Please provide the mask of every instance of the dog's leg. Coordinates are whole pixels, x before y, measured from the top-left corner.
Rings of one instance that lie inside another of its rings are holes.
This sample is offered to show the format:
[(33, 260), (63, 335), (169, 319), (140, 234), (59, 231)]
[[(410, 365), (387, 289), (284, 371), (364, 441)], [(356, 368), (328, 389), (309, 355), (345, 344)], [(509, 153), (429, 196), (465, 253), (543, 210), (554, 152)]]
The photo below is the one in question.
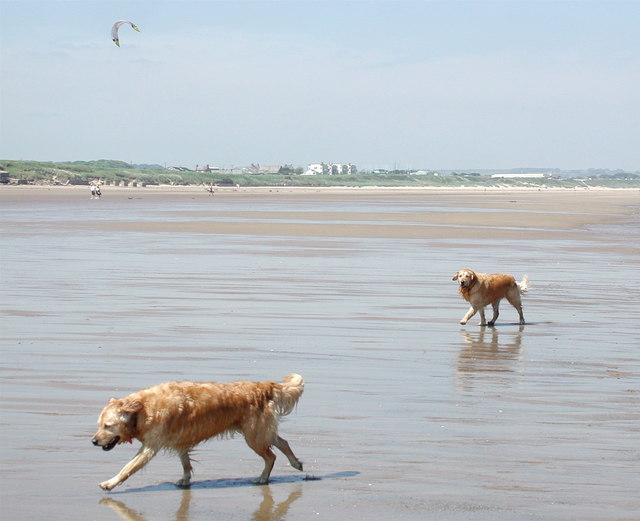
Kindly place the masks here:
[(488, 322), (488, 326), (493, 327), (499, 315), (499, 308), (500, 300), (498, 300), (492, 303), (493, 311), (493, 315), (492, 319)]
[(265, 466), (261, 475), (255, 481), (256, 484), (267, 484), (269, 480), (270, 474), (273, 468), (276, 458), (275, 454), (271, 451), (269, 447), (265, 447), (261, 448), (251, 447), (255, 452), (263, 458), (265, 462)]
[(465, 325), (468, 321), (476, 312), (476, 311), (473, 306), (471, 306), (466, 315), (460, 320), (460, 324), (463, 325)]
[(484, 306), (478, 310), (480, 315), (480, 321), (479, 325), (481, 326), (485, 326), (486, 324), (485, 311)]
[(507, 296), (507, 299), (510, 303), (517, 311), (519, 315), (519, 324), (524, 326), (525, 322), (523, 313), (521, 300), (519, 290), (510, 292)]
[(291, 449), (287, 441), (279, 436), (277, 434), (274, 441), (274, 446), (280, 450), (288, 459), (292, 467), (296, 469), (302, 471), (303, 467), (301, 460), (300, 462)]
[(183, 475), (181, 479), (176, 482), (176, 485), (180, 487), (189, 487), (193, 468), (192, 468), (189, 451), (179, 453), (180, 460), (183, 468)]
[(107, 481), (100, 483), (101, 488), (108, 491), (112, 489), (123, 482), (136, 472), (146, 465), (156, 454), (158, 450), (143, 446), (127, 465), (125, 465), (117, 475)]
[(277, 417), (275, 416), (273, 407), (265, 407), (253, 417), (248, 418), (242, 428), (243, 435), (248, 446), (257, 454), (263, 458), (265, 465), (260, 477), (253, 481), (257, 484), (267, 484), (276, 459), (276, 456), (270, 447), (277, 435)]

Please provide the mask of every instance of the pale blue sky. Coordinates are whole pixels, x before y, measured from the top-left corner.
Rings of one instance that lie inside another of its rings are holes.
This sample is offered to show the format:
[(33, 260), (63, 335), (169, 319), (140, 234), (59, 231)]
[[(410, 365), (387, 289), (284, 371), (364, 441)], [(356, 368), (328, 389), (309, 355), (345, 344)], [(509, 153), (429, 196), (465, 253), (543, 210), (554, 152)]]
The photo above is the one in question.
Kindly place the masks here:
[[(311, 162), (352, 162), (360, 168), (393, 167), (456, 169), (530, 167), (640, 169), (640, 1), (328, 1), (324, 0), (248, 1), (130, 0), (126, 1), (0, 0), (2, 24), (0, 158), (63, 161), (102, 158), (193, 167), (205, 163), (220, 166), (289, 163), (302, 167)], [(110, 27), (118, 19), (130, 19), (141, 28), (140, 34), (123, 25), (120, 49), (110, 41)]]

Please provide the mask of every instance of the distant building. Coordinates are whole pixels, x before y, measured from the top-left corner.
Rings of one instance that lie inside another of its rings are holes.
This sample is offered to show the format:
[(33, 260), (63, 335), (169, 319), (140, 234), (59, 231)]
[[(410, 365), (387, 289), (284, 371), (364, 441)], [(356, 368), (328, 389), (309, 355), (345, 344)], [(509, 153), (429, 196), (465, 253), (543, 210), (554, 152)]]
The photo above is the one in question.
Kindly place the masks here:
[(317, 163), (315, 164), (309, 164), (305, 173), (305, 174), (310, 175), (321, 175), (325, 174), (325, 175), (329, 173), (329, 166), (324, 163)]
[(253, 164), (252, 162), (251, 166), (245, 168), (245, 173), (252, 174), (276, 174), (280, 172), (282, 165), (260, 165), (259, 163)]
[(206, 173), (219, 172), (221, 168), (217, 167), (212, 167), (208, 164), (204, 165), (196, 165), (195, 171), (201, 173)]
[(531, 178), (540, 179), (552, 177), (548, 174), (542, 173), (501, 173), (499, 174), (492, 174), (491, 177), (495, 179), (500, 178), (522, 179)]
[(305, 173), (307, 175), (349, 175), (357, 173), (356, 165), (350, 164), (344, 164), (332, 163), (328, 164), (322, 163), (318, 163), (314, 164), (309, 164)]
[(351, 164), (331, 164), (331, 173), (334, 175), (349, 175), (357, 173), (357, 169), (355, 165)]
[(253, 164), (253, 162), (250, 166), (242, 167), (233, 167), (230, 172), (233, 174), (239, 175), (243, 174), (247, 175), (258, 174), (276, 174), (284, 172), (289, 172), (294, 170), (293, 165), (289, 164), (279, 165), (260, 165), (259, 163)]

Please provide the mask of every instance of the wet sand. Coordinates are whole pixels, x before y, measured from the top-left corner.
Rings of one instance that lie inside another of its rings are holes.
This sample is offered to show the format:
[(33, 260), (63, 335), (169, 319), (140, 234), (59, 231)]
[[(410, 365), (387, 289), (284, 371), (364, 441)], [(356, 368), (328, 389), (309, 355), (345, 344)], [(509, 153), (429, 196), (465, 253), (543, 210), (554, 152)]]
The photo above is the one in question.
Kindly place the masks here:
[[(102, 200), (90, 200), (87, 188), (0, 187), (1, 245), (1, 327), (2, 517), (7, 519), (182, 520), (389, 520), (614, 520), (639, 519), (640, 343), (637, 285), (640, 263), (640, 195), (637, 191), (597, 190), (501, 191), (409, 189), (219, 189), (212, 198), (202, 189), (104, 189)], [(103, 493), (96, 484), (114, 475), (137, 450), (137, 444), (103, 452), (90, 445), (97, 415), (110, 396), (120, 396), (165, 380), (278, 379), (293, 370), (303, 375), (308, 385), (297, 410), (282, 422), (281, 431), (305, 466), (305, 473), (295, 472), (280, 455), (268, 486), (249, 485), (263, 465), (240, 438), (206, 443), (197, 452), (193, 487), (185, 492), (170, 484), (182, 474), (176, 456), (162, 455), (111, 493)], [(524, 297), (525, 327), (518, 326), (516, 311), (504, 302), (496, 328), (457, 324), (467, 309), (450, 277), (462, 267), (530, 276), (532, 290)]]

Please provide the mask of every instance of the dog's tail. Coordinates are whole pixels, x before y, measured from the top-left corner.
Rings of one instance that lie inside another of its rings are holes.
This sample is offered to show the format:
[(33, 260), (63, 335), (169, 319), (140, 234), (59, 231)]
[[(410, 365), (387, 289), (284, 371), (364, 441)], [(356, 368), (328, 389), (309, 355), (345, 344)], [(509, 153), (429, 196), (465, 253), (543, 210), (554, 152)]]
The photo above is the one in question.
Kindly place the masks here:
[(283, 382), (275, 386), (274, 391), (274, 401), (278, 415), (283, 416), (288, 414), (293, 410), (304, 391), (304, 382), (302, 377), (297, 374), (290, 374), (285, 377)]
[(519, 289), (521, 293), (525, 293), (525, 292), (529, 291), (529, 280), (527, 275), (524, 275), (524, 276), (521, 282), (517, 283)]

